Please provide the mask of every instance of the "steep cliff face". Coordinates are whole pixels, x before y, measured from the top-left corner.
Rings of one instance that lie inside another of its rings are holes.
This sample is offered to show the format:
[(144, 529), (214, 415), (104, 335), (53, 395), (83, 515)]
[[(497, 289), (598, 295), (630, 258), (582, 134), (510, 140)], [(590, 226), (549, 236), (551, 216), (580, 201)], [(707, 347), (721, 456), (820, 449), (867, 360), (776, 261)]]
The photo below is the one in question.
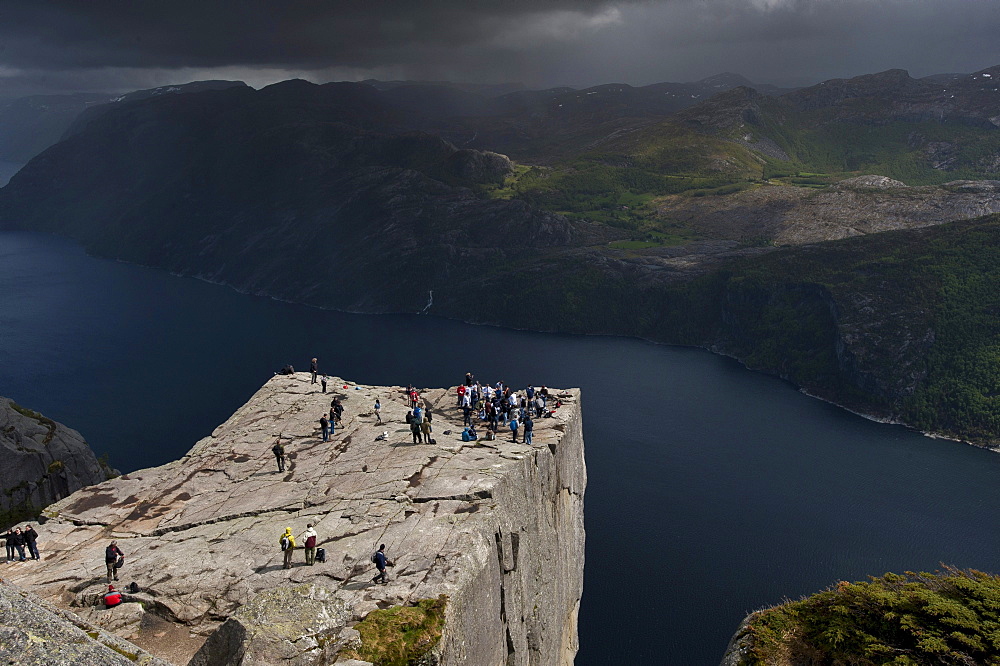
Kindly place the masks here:
[(97, 484), (118, 473), (105, 463), (100, 462), (79, 433), (21, 406), (6, 398), (0, 397), (0, 454), (4, 461), (0, 471), (0, 527), (5, 527), (22, 518), (33, 516), (44, 507), (85, 486)]
[[(77, 493), (45, 510), (52, 517), (43, 525), (44, 567), (12, 571), (12, 581), (92, 619), (104, 569), (103, 552), (110, 537), (127, 553), (122, 579), (138, 582), (143, 591), (127, 599), (143, 602), (145, 613), (115, 626), (116, 632), (157, 653), (155, 637), (145, 628), (152, 622), (166, 622), (190, 641), (191, 664), (329, 664), (346, 648), (358, 648), (357, 622), (373, 612), (446, 596), (445, 624), (427, 664), (570, 664), (576, 651), (576, 615), (583, 587), (583, 497), (586, 481), (578, 390), (565, 391), (553, 418), (537, 419), (533, 446), (505, 441), (462, 443), (453, 390), (425, 390), (421, 396), (432, 408), (435, 443), (414, 444), (403, 418), (407, 409), (401, 389), (350, 385), (333, 379), (345, 406), (344, 421), (328, 443), (320, 439), (317, 419), (330, 408), (331, 394), (320, 393), (306, 374), (274, 377), (228, 421), (176, 463), (131, 473)], [(328, 561), (305, 567), (301, 550), (294, 551), (294, 567), (284, 570), (277, 539), (287, 525), (299, 536), (309, 522), (315, 526)], [(383, 542), (393, 563), (386, 586), (372, 584), (371, 552)], [(280, 434), (287, 453), (287, 471), (278, 472), (271, 446)], [(380, 396), (384, 425), (377, 424), (371, 405)]]

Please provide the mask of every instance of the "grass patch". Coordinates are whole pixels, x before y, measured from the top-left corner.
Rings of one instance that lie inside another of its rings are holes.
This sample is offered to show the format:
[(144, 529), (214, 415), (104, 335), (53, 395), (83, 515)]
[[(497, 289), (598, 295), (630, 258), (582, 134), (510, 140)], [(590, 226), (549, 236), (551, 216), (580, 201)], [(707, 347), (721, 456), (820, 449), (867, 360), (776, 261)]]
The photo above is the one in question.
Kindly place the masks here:
[(914, 666), (926, 664), (1000, 664), (1000, 577), (978, 571), (947, 568), (935, 574), (907, 572), (903, 575), (889, 573), (866, 582), (841, 582), (822, 592), (802, 600), (786, 603), (761, 613), (750, 622), (748, 630), (752, 637), (751, 651), (744, 664), (792, 663)]
[(396, 606), (388, 609), (372, 611), (355, 627), (361, 635), (361, 645), (357, 649), (342, 651), (337, 657), (358, 659), (371, 662), (377, 666), (410, 666), (415, 664), (438, 644), (443, 629), (447, 595), (442, 595), (435, 599), (424, 599), (411, 606)]
[(57, 425), (55, 422), (39, 413), (21, 406), (11, 400), (10, 406), (21, 415), (34, 420), (49, 429), (43, 441), (43, 445), (49, 444), (54, 436)]

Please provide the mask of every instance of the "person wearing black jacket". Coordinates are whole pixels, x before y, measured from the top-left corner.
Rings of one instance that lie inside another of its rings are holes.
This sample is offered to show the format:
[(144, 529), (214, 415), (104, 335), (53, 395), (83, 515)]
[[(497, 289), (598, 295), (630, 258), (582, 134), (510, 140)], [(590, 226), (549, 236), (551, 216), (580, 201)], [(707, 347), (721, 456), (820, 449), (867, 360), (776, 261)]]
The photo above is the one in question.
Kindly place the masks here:
[(117, 545), (117, 541), (111, 541), (110, 545), (106, 548), (106, 562), (108, 583), (114, 580), (118, 580), (117, 571), (120, 565), (124, 560), (124, 555)]
[(15, 549), (14, 544), (12, 538), (12, 530), (9, 529), (3, 536), (6, 546), (6, 551), (7, 563), (15, 559)]
[(30, 524), (27, 524), (22, 534), (24, 538), (27, 549), (32, 559), (39, 560), (40, 558), (36, 542), (38, 537), (37, 533)]
[(20, 528), (18, 527), (8, 534), (8, 545), (13, 545), (17, 552), (18, 556), (18, 561), (22, 562), (26, 561), (25, 552), (25, 538)]

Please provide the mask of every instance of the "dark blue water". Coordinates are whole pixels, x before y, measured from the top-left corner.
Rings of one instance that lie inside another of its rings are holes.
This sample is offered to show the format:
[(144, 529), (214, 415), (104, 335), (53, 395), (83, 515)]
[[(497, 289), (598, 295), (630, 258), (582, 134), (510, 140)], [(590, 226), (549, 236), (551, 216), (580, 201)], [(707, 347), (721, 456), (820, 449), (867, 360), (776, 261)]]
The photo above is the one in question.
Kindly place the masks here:
[(893, 571), (936, 569), (940, 563), (996, 571), (1000, 537), (993, 527), (1000, 498), (1000, 456), (960, 444), (932, 440), (899, 427), (873, 423), (803, 395), (781, 381), (744, 370), (733, 361), (696, 350), (657, 346), (627, 339), (549, 335), (471, 326), (430, 317), (348, 315), (281, 303), (149, 269), (90, 258), (71, 242), (42, 235), (0, 233), (0, 393), (80, 430), (96, 450), (124, 471), (173, 460), (229, 416), (280, 366), (290, 362), (304, 370), (311, 355), (320, 357), (321, 369), (362, 383), (437, 386), (456, 384), (468, 369), (487, 380), (583, 387), (589, 485), (586, 497), (587, 557), (578, 664), (657, 663), (684, 666), (717, 663), (732, 633), (747, 611), (819, 590), (834, 581)]

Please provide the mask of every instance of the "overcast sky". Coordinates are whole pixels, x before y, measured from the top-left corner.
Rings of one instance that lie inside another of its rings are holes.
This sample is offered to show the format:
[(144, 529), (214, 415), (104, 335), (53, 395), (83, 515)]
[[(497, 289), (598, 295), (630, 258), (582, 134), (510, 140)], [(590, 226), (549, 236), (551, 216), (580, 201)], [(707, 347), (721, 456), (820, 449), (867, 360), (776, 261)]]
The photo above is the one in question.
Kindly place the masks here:
[(523, 83), (529, 87), (584, 86), (615, 81), (639, 85), (663, 81), (689, 81), (725, 71), (737, 72), (760, 84), (800, 85), (902, 67), (915, 76), (947, 72), (971, 72), (1000, 63), (1000, 0), (639, 0), (616, 2), (597, 0), (239, 0), (0, 0), (0, 97), (75, 91), (114, 92), (207, 78), (241, 79), (256, 87), (295, 76), (318, 82), (371, 78)]

